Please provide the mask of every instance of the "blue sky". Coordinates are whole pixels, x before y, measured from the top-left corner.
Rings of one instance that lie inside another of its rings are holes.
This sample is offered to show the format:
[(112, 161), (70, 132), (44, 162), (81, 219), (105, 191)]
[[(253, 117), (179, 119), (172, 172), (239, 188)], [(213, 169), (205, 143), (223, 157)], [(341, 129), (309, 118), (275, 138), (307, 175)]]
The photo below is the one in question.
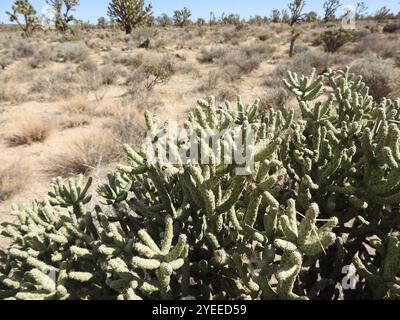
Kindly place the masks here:
[[(193, 18), (202, 17), (208, 18), (211, 10), (219, 17), (222, 12), (229, 13), (238, 13), (243, 17), (248, 17), (254, 15), (269, 16), (272, 9), (276, 8), (281, 9), (286, 8), (289, 0), (196, 0), (152, 0), (155, 16), (165, 12), (172, 16), (173, 11), (186, 6), (193, 12)], [(85, 21), (89, 20), (93, 22), (97, 20), (101, 15), (106, 17), (109, 0), (80, 0), (81, 4), (76, 12), (76, 17)], [(370, 12), (374, 12), (379, 8), (383, 6), (389, 7), (396, 13), (400, 11), (400, 7), (399, 0), (364, 0), (367, 4)], [(4, 12), (10, 9), (14, 0), (0, 0), (0, 22), (7, 22), (8, 19)], [(323, 0), (307, 0), (307, 5), (306, 10), (309, 11), (313, 10), (321, 13)], [(30, 0), (40, 14), (45, 4), (46, 0)], [(346, 5), (354, 5), (359, 0), (341, 0)]]

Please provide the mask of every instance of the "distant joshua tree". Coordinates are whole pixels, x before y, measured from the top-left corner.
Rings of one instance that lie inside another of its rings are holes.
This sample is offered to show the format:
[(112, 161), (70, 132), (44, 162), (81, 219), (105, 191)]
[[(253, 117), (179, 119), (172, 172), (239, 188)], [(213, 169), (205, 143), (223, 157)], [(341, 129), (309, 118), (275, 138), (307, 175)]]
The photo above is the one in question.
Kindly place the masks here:
[(104, 29), (107, 27), (107, 22), (105, 17), (101, 17), (99, 18), (98, 19), (97, 25), (99, 27), (97, 28)]
[[(40, 24), (38, 23), (38, 19), (36, 15), (36, 11), (32, 5), (28, 0), (16, 0), (12, 7), (12, 11), (10, 12), (7, 11), (6, 14), (11, 18), (9, 18), (11, 22), (16, 22), (19, 27), (23, 32), (26, 37), (31, 36), (34, 30), (40, 27)], [(23, 19), (23, 21), (20, 21), (21, 16)]]
[(118, 24), (125, 30), (126, 34), (130, 34), (134, 28), (142, 24), (145, 24), (149, 18), (153, 13), (151, 4), (145, 7), (144, 0), (112, 0), (109, 5), (108, 10), (108, 15)]
[(300, 32), (295, 26), (297, 23), (305, 19), (306, 15), (303, 12), (306, 3), (305, 0), (295, 0), (288, 5), (288, 6), (290, 13), (289, 24), (292, 28), (291, 33), (291, 37), (289, 55), (291, 57), (293, 56), (294, 48), (296, 40), (300, 37), (301, 33)]
[(361, 18), (365, 16), (367, 14), (368, 8), (365, 2), (357, 2), (356, 9), (356, 16), (357, 18)]
[(385, 6), (384, 6), (377, 11), (375, 15), (375, 19), (379, 21), (377, 22), (382, 22), (386, 20), (390, 15), (391, 10)]
[(328, 0), (323, 3), (324, 14), (324, 20), (325, 22), (330, 21), (335, 19), (336, 13), (338, 9), (342, 6), (342, 4), (340, 0)]
[(277, 9), (273, 9), (271, 13), (271, 22), (276, 23), (282, 22), (281, 21), (281, 12)]
[(46, 0), (46, 2), (53, 10), (55, 17), (55, 28), (59, 31), (64, 33), (70, 28), (69, 23), (77, 20), (75, 18), (70, 12), (75, 11), (77, 6), (79, 6), (79, 0)]
[(192, 14), (190, 10), (188, 8), (184, 7), (182, 10), (178, 10), (174, 11), (174, 14), (173, 18), (175, 25), (180, 27), (182, 28), (187, 25), (190, 24), (190, 18)]

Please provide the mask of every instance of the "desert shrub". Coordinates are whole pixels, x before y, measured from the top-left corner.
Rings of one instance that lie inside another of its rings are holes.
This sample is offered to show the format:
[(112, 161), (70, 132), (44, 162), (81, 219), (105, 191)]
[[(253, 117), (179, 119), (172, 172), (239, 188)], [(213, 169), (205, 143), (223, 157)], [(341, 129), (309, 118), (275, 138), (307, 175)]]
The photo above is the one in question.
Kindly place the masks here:
[(383, 31), (385, 33), (395, 33), (400, 31), (400, 23), (389, 23), (384, 26)]
[(13, 57), (17, 59), (20, 58), (27, 58), (32, 56), (33, 54), (34, 56), (35, 51), (33, 47), (30, 43), (23, 41), (17, 41), (13, 48), (12, 54), (13, 52)]
[(281, 87), (276, 87), (278, 88), (268, 88), (266, 89), (264, 94), (260, 97), (260, 103), (259, 101), (260, 110), (268, 110), (271, 108), (275, 108), (279, 109), (279, 108), (283, 107), (289, 98), (289, 94), (288, 93), (285, 89)]
[(294, 56), (298, 54), (301, 54), (310, 50), (309, 46), (308, 46), (305, 44), (301, 42), (299, 43), (298, 43), (294, 46), (293, 53)]
[(217, 92), (215, 96), (219, 101), (234, 101), (237, 97), (237, 88), (231, 85), (227, 86), (222, 86), (219, 88), (217, 88)]
[(11, 54), (7, 53), (1, 54), (0, 57), (0, 70), (3, 70), (14, 62), (13, 61)]
[(361, 29), (358, 29), (354, 31), (353, 32), (353, 41), (355, 41), (357, 42), (370, 35), (371, 35), (371, 31), (369, 29), (365, 28)]
[(163, 55), (158, 59), (152, 63), (157, 65), (168, 72), (170, 76), (171, 76), (177, 72), (176, 59), (175, 57), (168, 55)]
[(353, 53), (358, 54), (365, 54), (372, 53), (377, 55), (382, 58), (386, 59), (388, 58), (392, 58), (396, 60), (400, 53), (400, 42), (395, 39), (390, 39), (379, 34), (373, 34), (366, 37), (353, 48)]
[(66, 99), (64, 98), (69, 98), (72, 96), (76, 95), (78, 88), (69, 84), (63, 83), (59, 83), (51, 81), (49, 81), (48, 84), (48, 91), (53, 98), (57, 99), (61, 98)]
[(352, 68), (352, 72), (356, 73), (362, 76), (364, 81), (368, 86), (370, 90), (370, 94), (377, 100), (380, 100), (386, 97), (392, 96), (397, 94), (397, 99), (400, 93), (394, 92), (400, 75), (400, 71), (396, 70), (393, 61), (383, 59), (371, 56), (373, 57), (366, 58), (356, 61)]
[(216, 60), (222, 58), (225, 54), (226, 56), (227, 50), (223, 47), (213, 47), (208, 49), (206, 48), (202, 48), (200, 52), (197, 56), (196, 58), (198, 62), (203, 63), (212, 63)]
[(267, 41), (272, 39), (275, 38), (275, 34), (273, 32), (267, 31), (263, 31), (262, 33), (258, 35), (258, 39), (261, 41)]
[(83, 135), (66, 145), (63, 151), (50, 156), (50, 160), (46, 166), (45, 172), (52, 177), (57, 176), (68, 177), (80, 174), (86, 175), (98, 169), (102, 166), (110, 164), (118, 159), (118, 149), (109, 131), (101, 130), (92, 130)]
[(211, 90), (212, 90), (216, 89), (221, 79), (221, 75), (219, 71), (215, 71), (213, 72), (209, 72), (206, 76), (201, 82), (198, 89), (199, 91), (204, 93), (204, 92), (209, 94)]
[(137, 68), (142, 65), (144, 61), (144, 57), (143, 54), (137, 54), (133, 55), (129, 54), (114, 54), (110, 56), (108, 60), (110, 60), (114, 63), (119, 64), (121, 64), (125, 66), (130, 66), (136, 68)]
[(316, 51), (307, 51), (296, 55), (293, 60), (291, 64), (291, 69), (297, 73), (302, 74), (310, 74), (314, 68), (317, 70), (318, 74), (321, 74), (327, 70), (329, 61), (329, 56), (325, 53), (320, 51)]
[(221, 62), (224, 67), (224, 71), (232, 80), (236, 80), (249, 73), (257, 69), (260, 65), (261, 61), (261, 57), (258, 55), (253, 56), (249, 56), (244, 50), (239, 49), (235, 49), (229, 51), (221, 60)]
[(34, 143), (40, 143), (45, 141), (50, 135), (53, 129), (53, 126), (51, 122), (47, 120), (46, 121), (39, 118), (30, 118), (32, 119), (27, 119), (16, 124), (16, 132), (6, 137), (6, 142), (9, 147), (15, 147), (25, 145), (30, 145)]
[(74, 41), (72, 42), (66, 42), (58, 44), (55, 48), (55, 54), (54, 59), (55, 59), (60, 62), (68, 61), (76, 63), (80, 63), (85, 60), (88, 56), (89, 54), (87, 46), (82, 42), (80, 41)]
[[(185, 128), (192, 130), (196, 143), (193, 147), (185, 136), (178, 140), (180, 149), (168, 144), (171, 164), (163, 158), (151, 160), (144, 145), (134, 149), (127, 145), (123, 147), (127, 160), (125, 165), (119, 165), (95, 191), (90, 188), (94, 179), (78, 176), (67, 180), (55, 179), (46, 198), (27, 208), (14, 206), (12, 212), (17, 222), (2, 224), (2, 234), (10, 240), (10, 246), (0, 254), (0, 292), (5, 299), (103, 300), (305, 300), (398, 299), (400, 243), (398, 211), (400, 202), (399, 185), (400, 102), (391, 100), (375, 101), (360, 78), (346, 71), (330, 71), (321, 76), (305, 76), (289, 73), (284, 84), (297, 103), (295, 109), (284, 108), (260, 110), (258, 102), (246, 106), (239, 97), (236, 104), (217, 104), (214, 98), (200, 100), (185, 122)], [(219, 163), (233, 146), (251, 151), (256, 164), (239, 174), (238, 169), (247, 169), (234, 161), (225, 166)], [(204, 135), (211, 127), (228, 133), (217, 145), (224, 154), (214, 153)], [(147, 129), (155, 138), (164, 135), (167, 127), (147, 111), (145, 115)], [(351, 265), (356, 268), (359, 280), (351, 291), (343, 287), (343, 270)], [(98, 148), (84, 148), (82, 154), (88, 156), (94, 149), (95, 159), (76, 171), (81, 172), (98, 165)], [(186, 158), (185, 151), (198, 146), (206, 163)], [(250, 128), (254, 128), (254, 146), (242, 140), (232, 141), (235, 135), (240, 137)], [(115, 146), (115, 142), (107, 142), (107, 148)], [(48, 275), (48, 270), (55, 272), (53, 278)], [(294, 110), (299, 110), (298, 118), (294, 116)]]
[(99, 71), (99, 76), (101, 79), (101, 83), (104, 85), (111, 85), (116, 83), (120, 74), (121, 74), (120, 68), (112, 64), (107, 64), (102, 67)]
[(337, 29), (339, 30), (328, 30), (322, 33), (321, 35), (321, 39), (325, 46), (326, 51), (331, 52), (335, 52), (352, 39), (352, 35), (350, 31), (342, 29)]
[(10, 164), (3, 163), (0, 169), (0, 203), (7, 200), (17, 194), (23, 191), (27, 183), (31, 176), (31, 172), (29, 166), (25, 164), (20, 161), (15, 161)]
[(255, 42), (244, 48), (244, 49), (246, 53), (249, 57), (257, 56), (257, 55), (262, 57), (264, 58), (273, 54), (273, 53), (276, 49), (277, 48), (268, 43), (260, 42)]
[(79, 79), (75, 69), (69, 66), (67, 66), (62, 69), (54, 72), (51, 76), (51, 81), (57, 83), (71, 83), (75, 82)]
[(170, 79), (171, 75), (170, 71), (160, 65), (152, 64), (147, 64), (145, 65), (144, 65), (141, 71), (142, 71), (144, 78), (145, 84), (145, 88), (150, 91), (151, 90), (157, 85), (162, 84), (164, 84)]
[(35, 52), (35, 53), (27, 62), (28, 65), (33, 69), (42, 68), (44, 67), (50, 62), (52, 55), (49, 48), (45, 48)]
[[(115, 140), (116, 140), (121, 147), (124, 144), (128, 144), (134, 146), (140, 146), (143, 142), (145, 136), (145, 132), (143, 127), (139, 124), (136, 116), (129, 114), (123, 115), (116, 119), (110, 122), (105, 124), (104, 128), (111, 130)], [(119, 153), (123, 154), (122, 148)]]
[(89, 72), (94, 72), (98, 71), (98, 67), (96, 62), (93, 60), (89, 58), (84, 60), (78, 65), (78, 70), (81, 70)]

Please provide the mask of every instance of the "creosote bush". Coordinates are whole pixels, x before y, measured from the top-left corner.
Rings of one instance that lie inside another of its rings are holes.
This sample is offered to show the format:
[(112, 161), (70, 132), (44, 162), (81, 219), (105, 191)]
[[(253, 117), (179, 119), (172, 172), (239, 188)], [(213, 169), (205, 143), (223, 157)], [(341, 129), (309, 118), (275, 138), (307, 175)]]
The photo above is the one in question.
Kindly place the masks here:
[[(134, 149), (124, 144), (127, 163), (118, 166), (95, 191), (90, 188), (94, 180), (81, 175), (67, 180), (56, 178), (46, 199), (34, 201), (30, 207), (13, 206), (12, 212), (17, 223), (2, 223), (2, 235), (11, 239), (10, 247), (0, 253), (0, 297), (7, 299), (109, 299), (132, 300), (151, 299), (211, 300), (270, 299), (274, 300), (343, 299), (400, 299), (399, 172), (400, 164), (400, 101), (374, 100), (362, 79), (348, 71), (328, 71), (318, 77), (315, 71), (308, 77), (289, 72), (283, 84), (297, 101), (300, 114), (296, 117), (293, 110), (286, 108), (269, 108), (261, 113), (258, 102), (245, 106), (239, 97), (236, 104), (217, 104), (216, 99), (200, 100), (183, 125), (195, 139), (194, 145), (185, 137), (179, 136), (177, 145), (171, 143), (165, 150), (170, 161), (149, 159), (150, 144)], [(158, 141), (168, 128), (146, 111), (146, 124), (152, 141)], [(360, 277), (352, 291), (342, 287), (343, 267), (354, 264)], [(214, 149), (206, 137), (222, 130), (226, 133)], [(247, 166), (232, 154), (252, 155), (254, 166)], [(254, 143), (239, 138), (249, 131), (253, 133)], [(200, 158), (189, 157), (188, 151), (197, 147)]]

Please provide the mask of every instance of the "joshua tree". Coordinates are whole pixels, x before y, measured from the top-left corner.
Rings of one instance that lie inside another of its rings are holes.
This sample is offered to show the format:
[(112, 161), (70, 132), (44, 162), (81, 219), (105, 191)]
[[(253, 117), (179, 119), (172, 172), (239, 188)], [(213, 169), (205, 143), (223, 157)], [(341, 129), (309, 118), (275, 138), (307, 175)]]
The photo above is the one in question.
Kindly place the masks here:
[(98, 20), (97, 24), (98, 28), (103, 29), (105, 29), (107, 26), (107, 22), (105, 17), (99, 17)]
[[(12, 7), (12, 11), (10, 12), (7, 11), (6, 13), (10, 18), (10, 22), (16, 22), (19, 27), (24, 33), (24, 35), (28, 37), (32, 34), (34, 30), (41, 26), (38, 22), (38, 19), (36, 15), (36, 11), (32, 5), (28, 0), (16, 0)], [(20, 21), (20, 16), (22, 16), (23, 22)]]
[(281, 21), (281, 12), (279, 10), (275, 9), (273, 9), (271, 13), (271, 20), (273, 23), (277, 23)]
[(368, 8), (365, 2), (357, 2), (356, 9), (356, 17), (359, 18), (363, 17), (366, 14), (368, 10)]
[(328, 0), (326, 1), (325, 1), (323, 6), (324, 12), (324, 21), (329, 21), (334, 19), (337, 9), (342, 6), (342, 4), (340, 0)]
[(170, 17), (169, 17), (167, 13), (163, 13), (161, 16), (157, 17), (156, 21), (160, 26), (165, 27), (172, 25), (172, 21)]
[(174, 15), (173, 18), (175, 25), (176, 25), (182, 28), (190, 23), (190, 18), (192, 14), (190, 10), (188, 8), (184, 7), (182, 10), (178, 10), (174, 11)]
[(308, 22), (314, 22), (318, 20), (318, 14), (314, 11), (310, 11), (310, 12), (306, 14), (306, 16), (305, 20)]
[(296, 41), (299, 37), (300, 35), (300, 31), (295, 28), (294, 26), (300, 21), (304, 19), (306, 15), (302, 13), (306, 3), (305, 0), (295, 0), (288, 5), (288, 6), (291, 16), (289, 20), (289, 24), (292, 28), (291, 33), (291, 37), (289, 55), (291, 57), (293, 56), (294, 46)]
[(79, 0), (46, 0), (46, 2), (53, 10), (55, 17), (55, 28), (59, 31), (65, 33), (69, 28), (69, 22), (76, 21), (75, 17), (70, 13), (75, 10), (78, 5), (79, 7)]
[(391, 10), (385, 6), (384, 6), (377, 11), (375, 15), (375, 19), (379, 21), (377, 22), (382, 22), (388, 18), (390, 14)]
[(122, 26), (127, 34), (130, 34), (134, 28), (146, 22), (146, 21), (153, 13), (152, 9), (152, 5), (145, 6), (144, 0), (112, 0), (109, 5), (108, 10), (108, 15), (115, 20), (115, 22)]

